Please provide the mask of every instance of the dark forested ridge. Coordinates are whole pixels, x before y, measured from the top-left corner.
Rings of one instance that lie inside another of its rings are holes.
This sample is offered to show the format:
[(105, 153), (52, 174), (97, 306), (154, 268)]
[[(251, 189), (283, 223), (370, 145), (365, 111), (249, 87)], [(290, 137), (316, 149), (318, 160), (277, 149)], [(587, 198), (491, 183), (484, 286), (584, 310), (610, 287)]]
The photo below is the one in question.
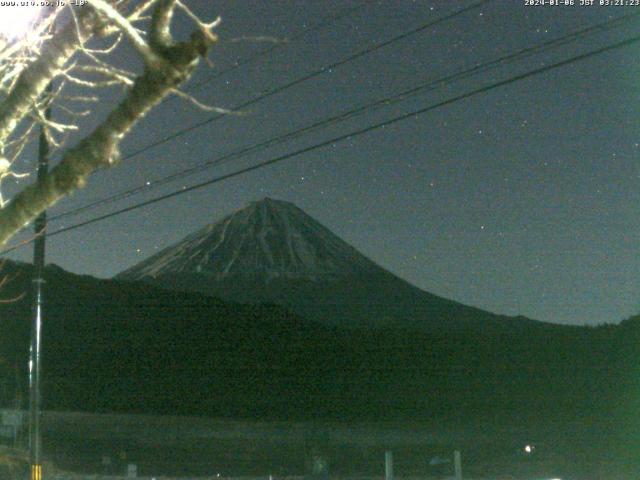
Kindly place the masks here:
[[(141, 283), (126, 283), (70, 274), (56, 267), (48, 267), (43, 343), (45, 409), (202, 415), (239, 418), (290, 419), (461, 421), (474, 418), (523, 426), (574, 425), (605, 432), (608, 439), (635, 434), (640, 380), (636, 350), (640, 336), (640, 318), (630, 319), (619, 325), (588, 328), (527, 322), (525, 327), (482, 330), (481, 323), (452, 333), (389, 329), (350, 329), (327, 326), (303, 319), (275, 305), (238, 305), (198, 294), (168, 291)], [(8, 386), (13, 378), (10, 366), (17, 365), (26, 379), (29, 329), (29, 294), (21, 300), (0, 305), (1, 326), (0, 351)], [(6, 263), (4, 272), (14, 278), (2, 293), (8, 298), (30, 289), (29, 266)], [(610, 430), (613, 425), (624, 425), (624, 429)]]

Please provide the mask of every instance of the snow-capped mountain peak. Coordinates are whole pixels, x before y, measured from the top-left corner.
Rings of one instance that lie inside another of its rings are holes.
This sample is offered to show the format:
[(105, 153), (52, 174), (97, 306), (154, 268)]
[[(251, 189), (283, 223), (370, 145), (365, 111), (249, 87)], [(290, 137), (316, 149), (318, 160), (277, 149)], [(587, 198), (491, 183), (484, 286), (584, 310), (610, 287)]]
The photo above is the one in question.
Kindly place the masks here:
[(327, 277), (369, 273), (380, 268), (303, 211), (290, 202), (264, 198), (188, 236), (179, 243), (169, 247), (120, 274), (117, 278), (128, 279), (157, 278), (165, 275), (194, 273), (210, 275), (219, 279), (237, 275), (267, 280), (275, 278), (295, 278), (315, 280)]

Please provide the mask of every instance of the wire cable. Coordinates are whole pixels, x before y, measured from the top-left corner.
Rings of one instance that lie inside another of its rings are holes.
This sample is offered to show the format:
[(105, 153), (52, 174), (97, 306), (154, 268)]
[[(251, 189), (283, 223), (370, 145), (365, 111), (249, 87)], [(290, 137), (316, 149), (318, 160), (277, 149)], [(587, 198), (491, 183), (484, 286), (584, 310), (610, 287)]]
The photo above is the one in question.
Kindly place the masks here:
[(142, 192), (148, 191), (224, 163), (296, 138), (300, 136), (354, 117), (370, 110), (387, 106), (404, 100), (415, 95), (428, 92), (452, 82), (467, 78), (527, 57), (553, 49), (571, 42), (597, 31), (605, 31), (616, 27), (626, 21), (634, 19), (640, 16), (640, 11), (597, 24), (535, 46), (525, 48), (492, 61), (449, 75), (419, 85), (394, 95), (386, 97), (329, 117), (311, 124), (277, 136), (256, 144), (233, 151), (215, 159), (211, 159), (189, 168), (184, 169), (154, 181), (129, 189), (120, 192), (50, 217), (50, 221), (76, 215), (85, 211), (125, 199)]
[[(423, 31), (431, 27), (483, 6), (494, 0), (480, 0), (466, 7), (398, 35), (363, 50), (359, 51), (333, 63), (319, 68), (303, 76), (263, 93), (229, 109), (232, 112), (237, 112), (256, 103), (285, 91), (295, 86), (319, 76), (328, 71), (354, 61), (364, 56)], [(227, 116), (227, 114), (217, 114), (191, 126), (186, 127), (156, 141), (148, 144), (123, 156), (122, 161), (132, 158), (161, 145)]]
[[(275, 44), (268, 48), (259, 51), (254, 54), (249, 56), (244, 59), (238, 60), (235, 64), (216, 73), (189, 87), (195, 89), (199, 88), (235, 70), (275, 51), (292, 42), (326, 26), (336, 22), (351, 15), (364, 7), (372, 5), (366, 0), (354, 7), (345, 9), (337, 14), (326, 18), (322, 21), (288, 38), (284, 44)], [(173, 99), (178, 97), (169, 97)]]
[[(99, 216), (59, 229), (46, 235), (50, 237), (74, 230), (153, 204), (239, 176), (283, 161), (351, 138), (365, 134), (383, 127), (389, 126), (431, 111), (513, 83), (608, 52), (640, 42), (640, 35), (561, 61), (478, 88), (442, 101), (389, 119), (333, 138), (259, 163), (212, 179), (178, 190)], [(0, 251), (1, 256), (34, 241), (30, 240)]]

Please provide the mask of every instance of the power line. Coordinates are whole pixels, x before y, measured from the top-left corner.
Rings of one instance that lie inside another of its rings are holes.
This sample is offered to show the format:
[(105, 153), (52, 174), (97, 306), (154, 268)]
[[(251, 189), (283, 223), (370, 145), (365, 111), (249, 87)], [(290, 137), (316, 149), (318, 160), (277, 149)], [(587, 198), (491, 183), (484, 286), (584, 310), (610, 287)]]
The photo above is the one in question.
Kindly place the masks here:
[(577, 31), (532, 47), (528, 47), (486, 63), (424, 83), (394, 95), (383, 98), (318, 121), (312, 124), (277, 136), (256, 144), (233, 151), (215, 159), (211, 159), (189, 168), (161, 178), (155, 181), (131, 189), (125, 190), (107, 197), (51, 217), (51, 221), (78, 214), (84, 211), (121, 200), (142, 192), (147, 191), (223, 163), (295, 138), (318, 129), (349, 119), (366, 111), (399, 102), (419, 93), (425, 93), (452, 82), (485, 72), (490, 69), (539, 53), (561, 46), (597, 31), (605, 31), (618, 26), (625, 21), (631, 20), (640, 16), (640, 11), (603, 22)]
[[(283, 48), (283, 44), (275, 44), (268, 48), (257, 52), (256, 53), (238, 61), (233, 65), (214, 74), (196, 84), (191, 86), (192, 89), (197, 89), (214, 80), (218, 79), (226, 74), (269, 54), (276, 50)], [(287, 39), (285, 44), (287, 44), (309, 34), (314, 31), (321, 29), (330, 24), (338, 21), (346, 17), (350, 16), (357, 11), (372, 4), (365, 0), (359, 5), (344, 10), (335, 15), (327, 17), (322, 21), (308, 28), (301, 31), (297, 34), (292, 36)]]
[[(305, 75), (275, 88), (231, 108), (230, 111), (238, 111), (316, 77), (332, 69), (339, 67), (394, 43), (421, 32), (426, 29), (478, 8), (494, 0), (480, 0), (466, 7), (398, 35), (394, 37), (348, 56), (329, 65), (324, 66)], [(131, 152), (122, 157), (122, 161), (135, 157), (142, 153), (211, 123), (220, 119), (226, 116), (226, 114), (217, 114), (209, 118), (193, 125), (177, 131), (172, 134)]]
[[(478, 88), (471, 91), (413, 111), (333, 138), (259, 163), (212, 179), (135, 204), (67, 227), (61, 228), (46, 235), (50, 237), (64, 233), (131, 211), (171, 198), (238, 176), (281, 162), (290, 158), (310, 152), (347, 139), (362, 135), (386, 126), (392, 125), (416, 116), (492, 90), (528, 78), (607, 52), (640, 42), (640, 35), (561, 61)], [(30, 242), (23, 242), (16, 246), (5, 249), (0, 254), (6, 254)]]

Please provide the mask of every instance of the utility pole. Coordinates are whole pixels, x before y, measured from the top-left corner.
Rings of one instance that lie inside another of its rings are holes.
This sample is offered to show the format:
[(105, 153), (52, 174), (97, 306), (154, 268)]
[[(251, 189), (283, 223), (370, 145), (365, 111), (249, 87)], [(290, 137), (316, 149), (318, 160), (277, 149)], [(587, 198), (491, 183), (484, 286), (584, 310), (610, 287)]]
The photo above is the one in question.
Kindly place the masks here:
[[(33, 302), (29, 370), (29, 442), (31, 471), (30, 480), (42, 480), (42, 444), (40, 423), (41, 419), (41, 344), (43, 305), (43, 292), (45, 257), (46, 224), (48, 219), (44, 210), (35, 220), (34, 225), (35, 237), (33, 263)], [(45, 131), (45, 126), (41, 125), (40, 129), (38, 155), (37, 182), (41, 181), (48, 172), (49, 146)], [(45, 119), (51, 120), (51, 98), (46, 98)], [(46, 97), (50, 97), (53, 85), (49, 84), (45, 92)]]
[(385, 452), (385, 480), (394, 480), (393, 463), (393, 454), (391, 450)]
[(459, 450), (455, 450), (457, 451), (454, 451), (454, 476), (455, 480), (462, 480), (462, 470), (461, 453)]

